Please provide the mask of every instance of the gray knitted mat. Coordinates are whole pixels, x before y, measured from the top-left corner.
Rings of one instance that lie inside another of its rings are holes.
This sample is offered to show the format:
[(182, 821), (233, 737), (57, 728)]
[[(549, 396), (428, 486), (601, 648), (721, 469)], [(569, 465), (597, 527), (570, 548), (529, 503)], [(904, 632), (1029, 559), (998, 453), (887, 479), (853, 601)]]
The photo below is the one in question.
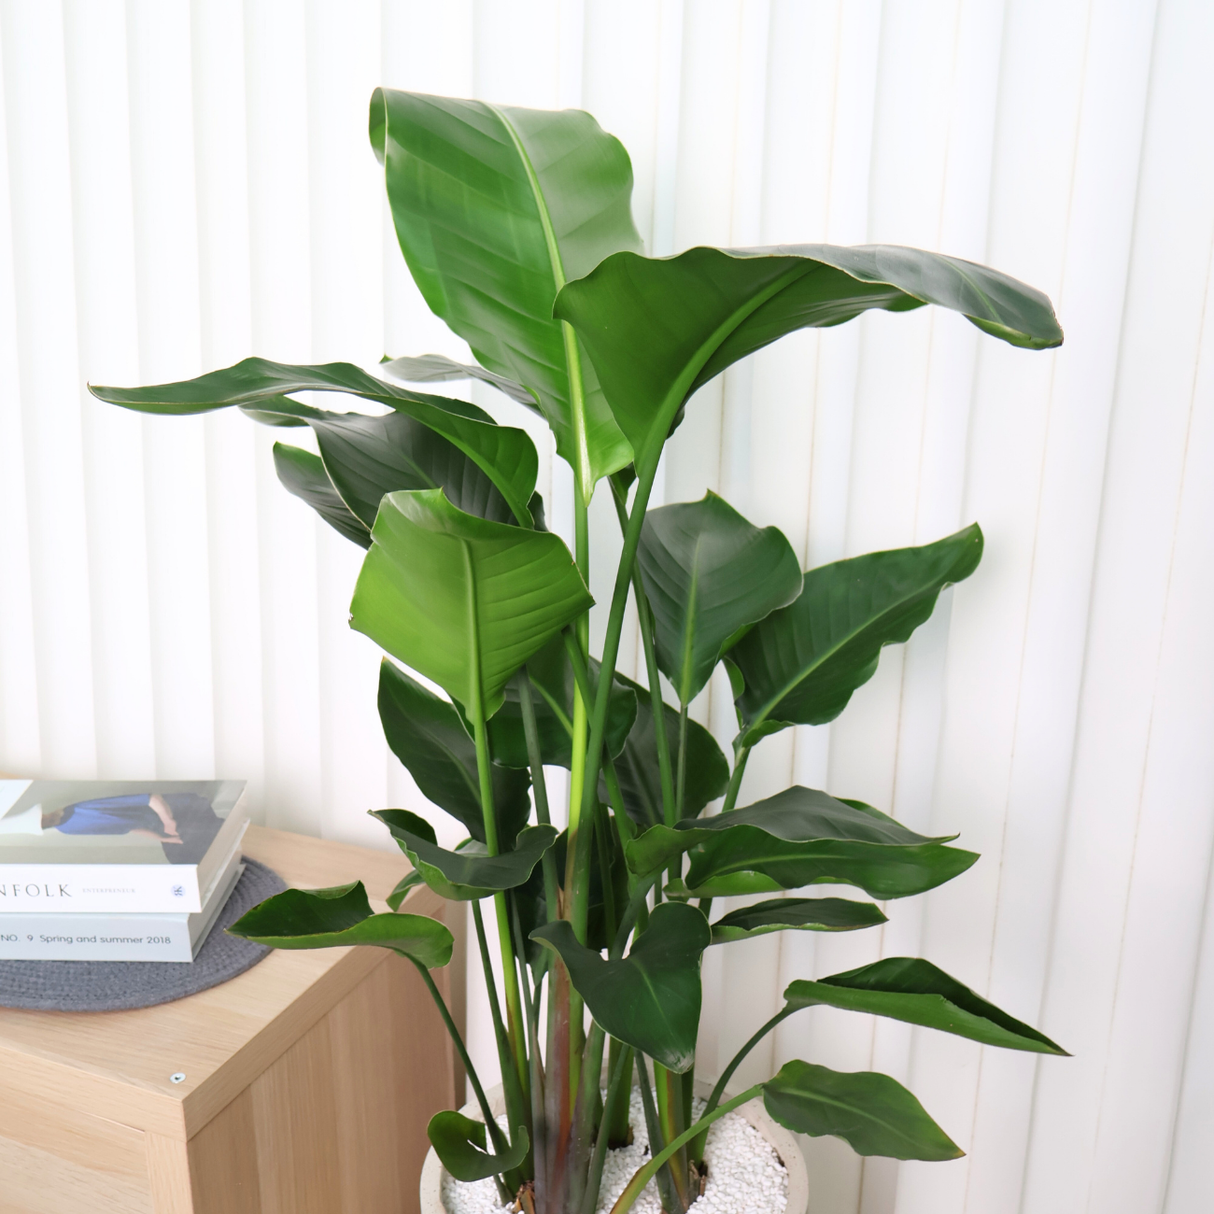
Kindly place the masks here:
[(193, 963), (0, 960), (0, 1007), (52, 1011), (107, 1011), (143, 1008), (174, 1001), (221, 984), (251, 968), (267, 955), (270, 949), (229, 935), (224, 931), (256, 904), (287, 888), (275, 872), (259, 862), (245, 858), (245, 870)]

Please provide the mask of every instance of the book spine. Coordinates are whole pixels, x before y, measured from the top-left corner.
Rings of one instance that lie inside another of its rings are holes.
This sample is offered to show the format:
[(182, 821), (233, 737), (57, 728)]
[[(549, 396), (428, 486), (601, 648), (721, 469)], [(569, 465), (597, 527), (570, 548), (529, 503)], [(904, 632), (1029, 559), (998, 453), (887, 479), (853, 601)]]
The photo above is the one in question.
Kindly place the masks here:
[(114, 915), (104, 914), (91, 915), (21, 914), (0, 917), (0, 960), (191, 962), (193, 955), (187, 916)]
[(0, 864), (0, 919), (10, 913), (51, 912), (66, 913), (193, 913), (202, 910), (196, 865), (145, 864), (9, 865)]

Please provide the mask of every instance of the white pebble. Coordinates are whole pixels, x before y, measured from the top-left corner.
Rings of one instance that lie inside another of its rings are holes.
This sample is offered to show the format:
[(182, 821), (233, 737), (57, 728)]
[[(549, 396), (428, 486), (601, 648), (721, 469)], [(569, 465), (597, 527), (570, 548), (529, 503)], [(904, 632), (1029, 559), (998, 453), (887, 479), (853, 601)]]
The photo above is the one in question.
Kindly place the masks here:
[[(691, 1204), (688, 1214), (784, 1214), (787, 1201), (788, 1175), (777, 1154), (763, 1136), (735, 1112), (720, 1118), (709, 1130), (705, 1151), (708, 1177), (704, 1195)], [(635, 1139), (630, 1146), (606, 1153), (597, 1214), (607, 1214), (630, 1179), (649, 1157), (648, 1139), (639, 1092), (633, 1089), (630, 1114)], [(501, 1205), (492, 1178), (470, 1183), (458, 1182), (443, 1173), (442, 1199), (448, 1214), (513, 1214), (515, 1204)], [(634, 1214), (662, 1214), (656, 1183), (651, 1180), (633, 1206)], [(695, 1116), (702, 1112), (703, 1102), (697, 1100)]]

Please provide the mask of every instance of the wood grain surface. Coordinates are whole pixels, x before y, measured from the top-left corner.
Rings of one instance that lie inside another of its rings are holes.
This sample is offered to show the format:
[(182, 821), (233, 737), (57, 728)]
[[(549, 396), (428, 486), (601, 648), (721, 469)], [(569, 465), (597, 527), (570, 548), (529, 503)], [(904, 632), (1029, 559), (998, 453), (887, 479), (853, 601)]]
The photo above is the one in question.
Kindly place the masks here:
[[(426, 1148), (425, 1124), (436, 1109), (463, 1103), (464, 1077), (438, 1014), (411, 963), (384, 950), (366, 948), (273, 953), (247, 973), (208, 991), (162, 1007), (115, 1013), (43, 1013), (0, 1008), (0, 1214), (65, 1214), (84, 1210), (164, 1214), (393, 1214), (416, 1209), (417, 1180)], [(382, 901), (408, 868), (404, 857), (253, 827), (244, 852), (274, 868), (290, 885), (311, 889), (362, 879), (373, 901)], [(458, 945), (452, 965), (434, 974), (459, 1023), (463, 1015), (463, 906), (445, 903), (423, 887), (409, 896), (407, 910), (448, 917)]]

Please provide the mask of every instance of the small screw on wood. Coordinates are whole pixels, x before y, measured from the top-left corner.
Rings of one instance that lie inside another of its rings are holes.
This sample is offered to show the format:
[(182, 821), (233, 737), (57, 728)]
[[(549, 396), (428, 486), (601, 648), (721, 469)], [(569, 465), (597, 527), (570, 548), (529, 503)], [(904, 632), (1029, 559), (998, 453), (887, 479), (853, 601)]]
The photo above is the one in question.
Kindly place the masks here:
[(170, 1082), (174, 1084), (179, 1084), (185, 1081), (186, 1075), (180, 1071), (170, 1076)]

